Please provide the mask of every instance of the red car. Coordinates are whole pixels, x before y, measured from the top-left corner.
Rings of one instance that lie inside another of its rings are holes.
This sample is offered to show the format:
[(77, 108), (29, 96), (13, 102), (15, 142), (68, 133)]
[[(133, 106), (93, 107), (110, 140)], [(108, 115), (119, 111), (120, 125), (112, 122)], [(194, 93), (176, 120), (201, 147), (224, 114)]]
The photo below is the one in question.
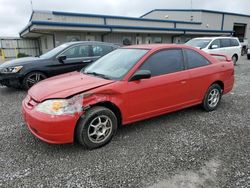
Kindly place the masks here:
[(27, 96), (24, 100), (22, 106), (23, 115), (30, 131), (37, 137), (46, 142), (55, 144), (72, 143), (76, 139), (81, 144), (89, 148), (97, 148), (109, 142), (115, 133), (118, 126), (127, 124), (185, 108), (195, 105), (201, 104), (206, 111), (211, 111), (216, 109), (220, 102), (221, 96), (232, 90), (234, 82), (234, 67), (232, 61), (225, 56), (224, 61), (218, 60), (202, 51), (188, 46), (182, 45), (158, 44), (156, 45), (146, 45), (132, 46), (118, 49), (101, 58), (80, 72), (74, 72), (50, 78), (37, 84), (30, 89)]

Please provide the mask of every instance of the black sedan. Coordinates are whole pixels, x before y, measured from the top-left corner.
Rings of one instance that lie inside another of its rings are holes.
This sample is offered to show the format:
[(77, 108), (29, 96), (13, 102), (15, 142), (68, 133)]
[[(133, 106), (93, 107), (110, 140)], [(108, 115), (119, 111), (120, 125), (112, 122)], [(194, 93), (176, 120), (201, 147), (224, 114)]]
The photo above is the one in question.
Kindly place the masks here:
[(71, 42), (63, 44), (42, 55), (39, 57), (30, 57), (17, 59), (6, 62), (0, 65), (0, 84), (8, 87), (21, 88), (28, 89), (38, 82), (52, 76), (68, 72), (79, 70), (101, 57), (114, 50), (118, 48), (119, 46), (108, 43), (98, 42)]

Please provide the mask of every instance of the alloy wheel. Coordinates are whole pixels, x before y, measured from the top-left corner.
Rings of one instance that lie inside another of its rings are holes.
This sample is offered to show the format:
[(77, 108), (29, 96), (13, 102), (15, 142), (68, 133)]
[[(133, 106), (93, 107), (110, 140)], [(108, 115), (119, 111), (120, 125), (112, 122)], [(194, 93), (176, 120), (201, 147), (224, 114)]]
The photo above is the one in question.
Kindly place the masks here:
[(27, 77), (27, 78), (26, 82), (28, 87), (30, 88), (31, 87), (42, 80), (46, 79), (46, 76), (40, 73), (33, 73), (31, 74)]
[(105, 115), (101, 115), (96, 117), (95, 117), (91, 122), (87, 132), (89, 140), (94, 143), (101, 143), (105, 141), (110, 135), (112, 131), (112, 127), (113, 128), (111, 119), (107, 116)]
[(218, 103), (220, 99), (220, 91), (216, 88), (210, 91), (212, 92), (209, 93), (208, 100), (208, 104), (211, 108), (215, 108), (213, 107), (217, 106)]

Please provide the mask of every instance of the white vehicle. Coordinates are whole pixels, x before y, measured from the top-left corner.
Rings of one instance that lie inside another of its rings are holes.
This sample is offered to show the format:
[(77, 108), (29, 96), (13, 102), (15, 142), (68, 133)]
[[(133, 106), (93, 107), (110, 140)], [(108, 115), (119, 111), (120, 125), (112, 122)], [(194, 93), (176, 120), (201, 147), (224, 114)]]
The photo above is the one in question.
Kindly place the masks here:
[(237, 37), (203, 37), (201, 38), (195, 38), (190, 40), (185, 44), (191, 46), (196, 47), (201, 49), (207, 53), (212, 54), (222, 54), (231, 57), (235, 65), (236, 65), (236, 62), (240, 59), (241, 55), (241, 45)]

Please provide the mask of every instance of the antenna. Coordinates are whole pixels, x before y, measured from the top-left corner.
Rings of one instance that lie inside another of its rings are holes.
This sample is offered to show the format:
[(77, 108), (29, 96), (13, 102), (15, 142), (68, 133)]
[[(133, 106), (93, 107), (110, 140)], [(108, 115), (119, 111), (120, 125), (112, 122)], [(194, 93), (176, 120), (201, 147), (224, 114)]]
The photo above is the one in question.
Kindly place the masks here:
[(33, 4), (32, 0), (30, 0), (31, 7), (32, 13), (34, 9), (33, 8)]
[(191, 15), (190, 20), (193, 21), (193, 10), (192, 12), (193, 8), (193, 0), (190, 1), (191, 5)]

